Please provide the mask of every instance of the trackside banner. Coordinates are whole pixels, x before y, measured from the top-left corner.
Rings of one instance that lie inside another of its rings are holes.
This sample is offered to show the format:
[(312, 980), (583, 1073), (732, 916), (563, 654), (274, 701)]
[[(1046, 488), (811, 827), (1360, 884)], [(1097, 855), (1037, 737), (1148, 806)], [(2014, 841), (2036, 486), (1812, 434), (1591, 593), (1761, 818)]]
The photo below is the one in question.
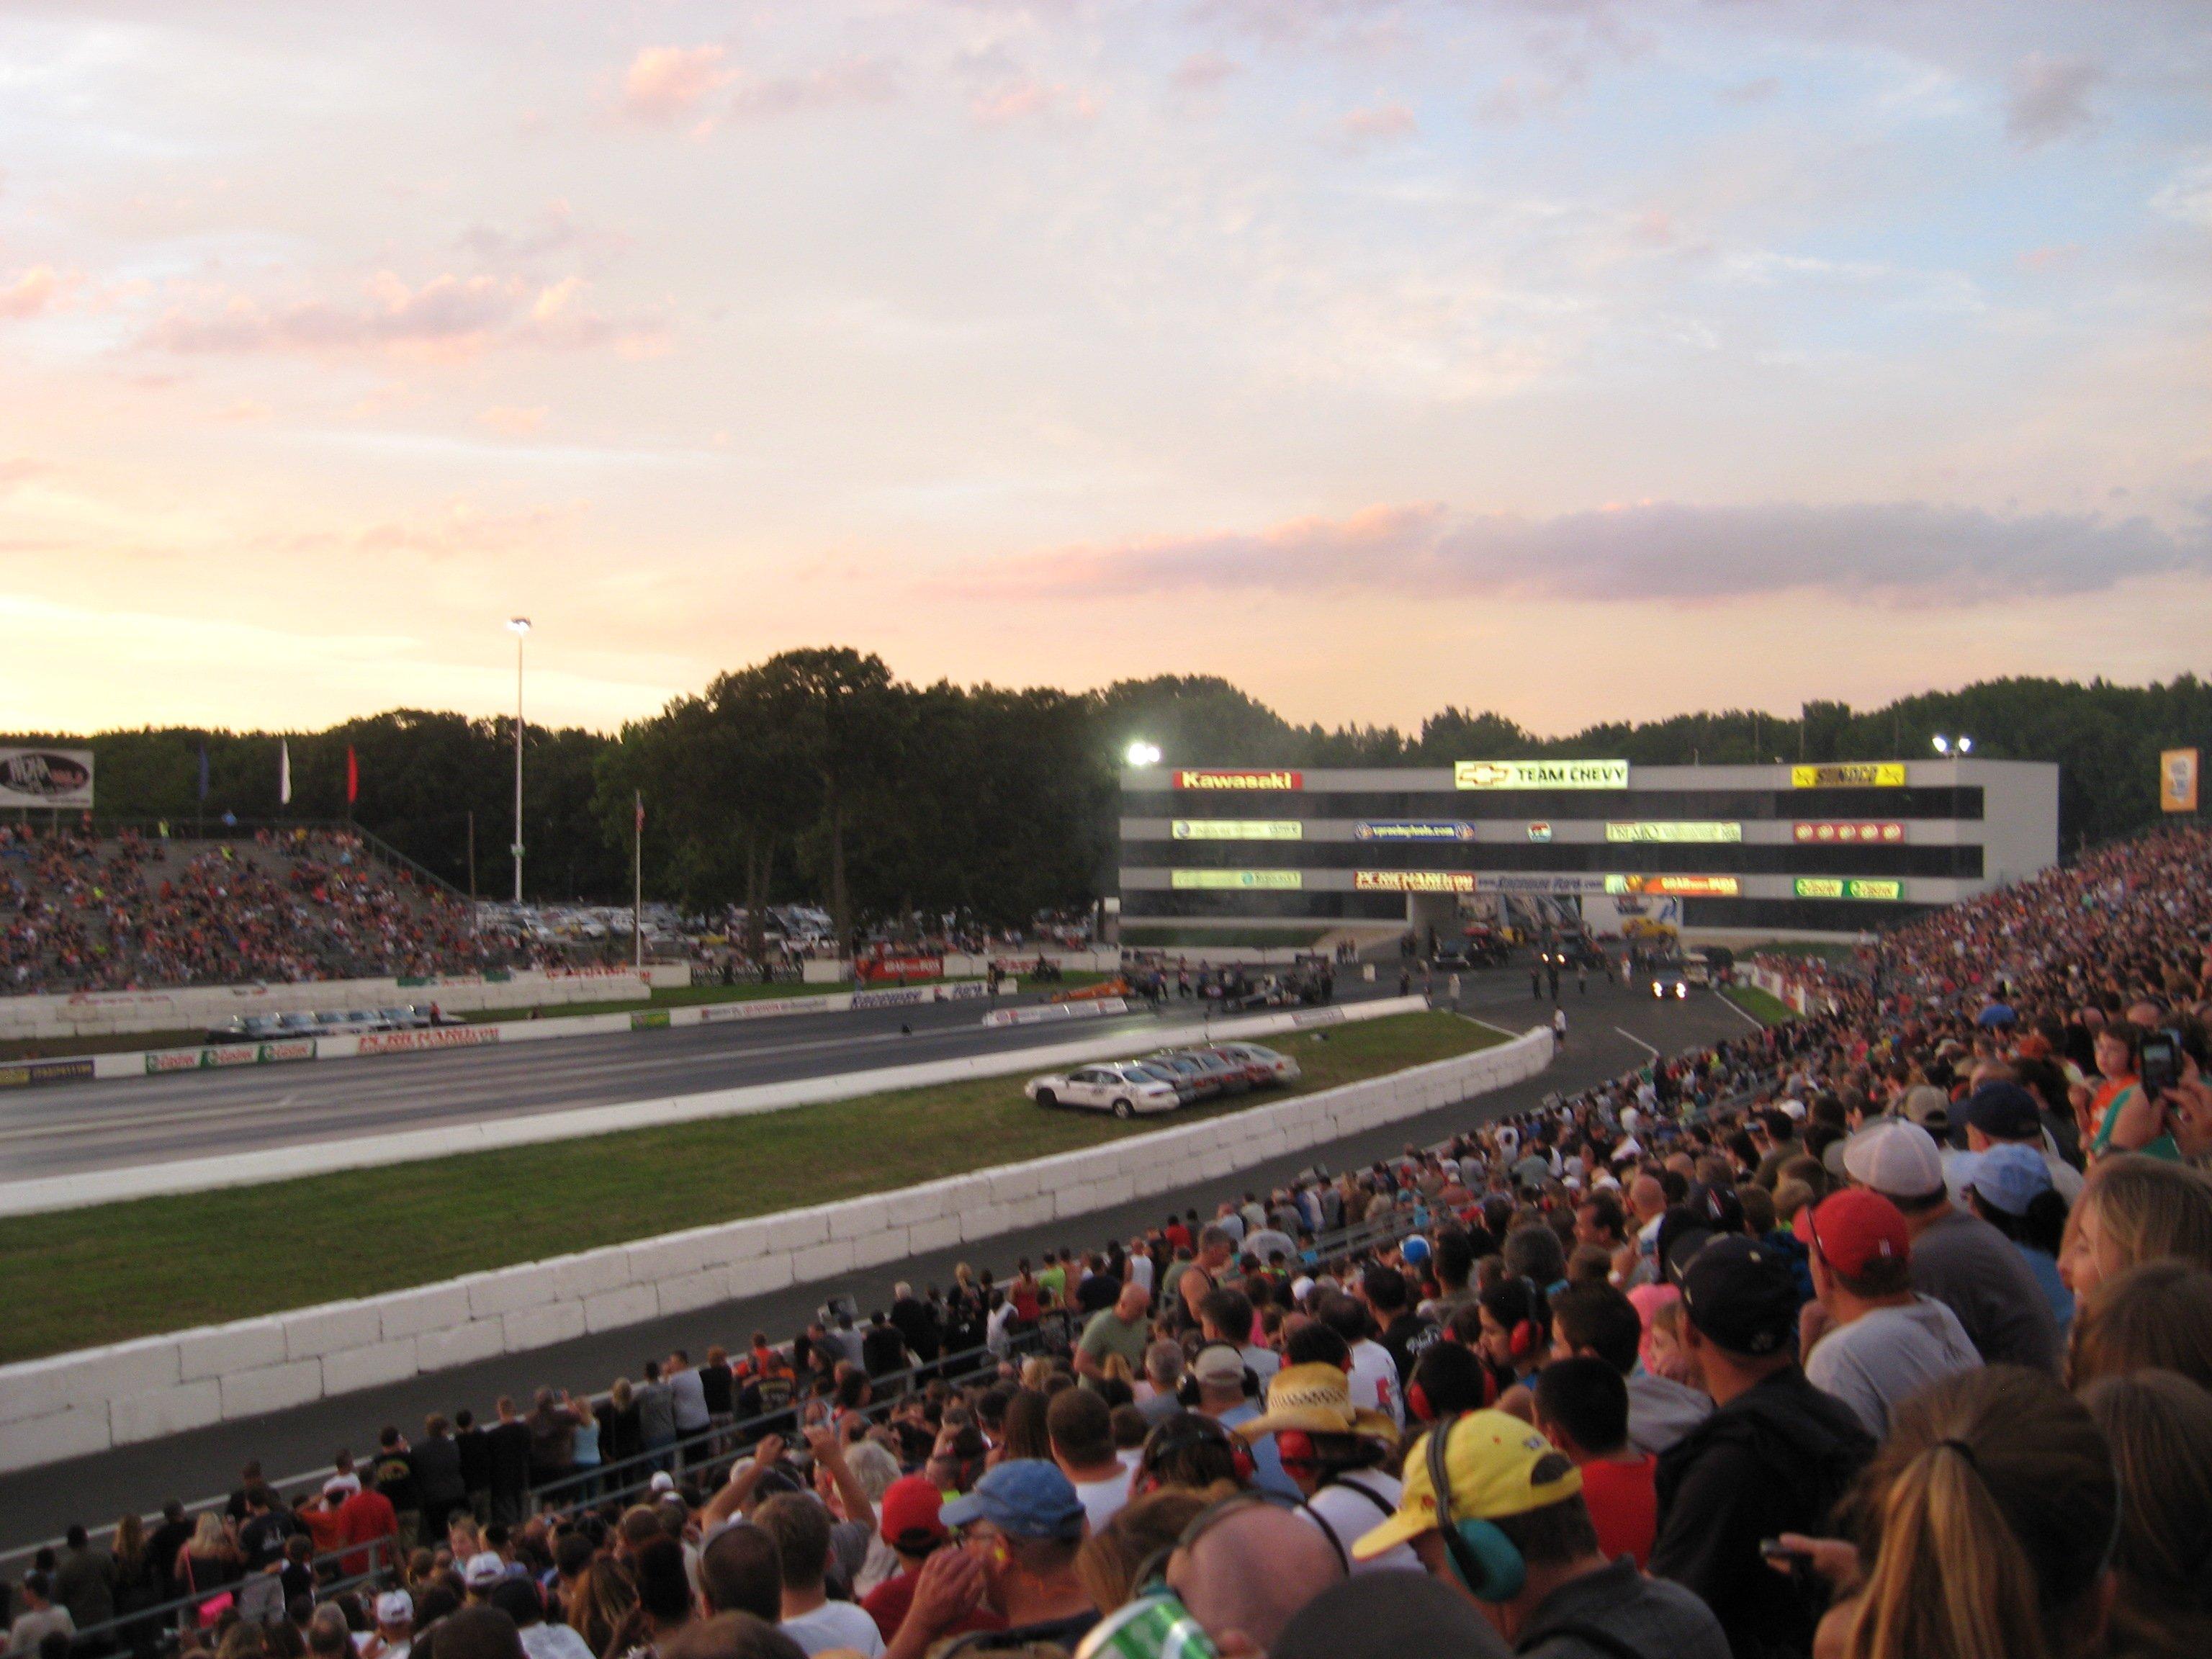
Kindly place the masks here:
[(1226, 790), (1299, 791), (1303, 788), (1303, 772), (1295, 770), (1208, 769), (1178, 770), (1172, 776), (1176, 789), (1221, 791)]
[(1628, 786), (1629, 762), (1623, 760), (1595, 760), (1467, 761), (1454, 763), (1454, 787), (1463, 790), (1623, 790)]
[(147, 1074), (155, 1075), (204, 1069), (223, 1069), (271, 1064), (313, 1060), (319, 1055), (316, 1039), (301, 1038), (265, 1042), (211, 1045), (201, 1048), (148, 1052), (143, 1056)]

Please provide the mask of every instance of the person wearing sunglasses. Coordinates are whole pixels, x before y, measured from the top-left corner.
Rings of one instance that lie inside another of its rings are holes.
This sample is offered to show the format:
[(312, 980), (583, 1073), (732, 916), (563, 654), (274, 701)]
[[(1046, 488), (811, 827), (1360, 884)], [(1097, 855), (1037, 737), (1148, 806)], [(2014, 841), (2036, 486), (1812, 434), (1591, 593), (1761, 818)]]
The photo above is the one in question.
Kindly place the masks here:
[(976, 1608), (987, 1607), (1007, 1620), (1004, 1632), (964, 1639), (963, 1647), (1017, 1648), (1045, 1642), (1073, 1650), (1099, 1617), (1073, 1567), (1087, 1529), (1085, 1510), (1073, 1485), (1054, 1463), (1016, 1458), (988, 1470), (973, 1492), (944, 1504), (939, 1516), (957, 1547), (936, 1550), (922, 1565), (905, 1620), (884, 1659), (920, 1659)]

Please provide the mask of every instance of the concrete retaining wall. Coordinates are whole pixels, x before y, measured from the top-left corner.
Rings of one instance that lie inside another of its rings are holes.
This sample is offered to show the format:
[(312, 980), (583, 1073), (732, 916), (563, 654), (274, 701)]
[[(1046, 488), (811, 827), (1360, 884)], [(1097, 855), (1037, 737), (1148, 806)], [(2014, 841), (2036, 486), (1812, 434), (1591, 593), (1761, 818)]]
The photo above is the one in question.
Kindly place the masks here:
[(337, 1012), (435, 1002), (444, 1009), (459, 1012), (645, 997), (655, 987), (690, 985), (690, 966), (681, 963), (630, 968), (522, 970), (500, 980), (473, 975), (431, 976), (404, 983), (394, 977), (104, 993), (0, 996), (0, 1040), (111, 1036), (140, 1031), (203, 1030), (245, 1015)]
[(1506, 1086), (1541, 1072), (1553, 1056), (1552, 1033), (1540, 1029), (1496, 1048), (1291, 1100), (1077, 1152), (953, 1176), (897, 1191), (702, 1228), (368, 1297), (0, 1367), (0, 1472), (42, 1465), (464, 1364), (874, 1267), (1055, 1219), (1071, 1218), (1202, 1179), (1224, 1178), (1264, 1160), (1382, 1126)]

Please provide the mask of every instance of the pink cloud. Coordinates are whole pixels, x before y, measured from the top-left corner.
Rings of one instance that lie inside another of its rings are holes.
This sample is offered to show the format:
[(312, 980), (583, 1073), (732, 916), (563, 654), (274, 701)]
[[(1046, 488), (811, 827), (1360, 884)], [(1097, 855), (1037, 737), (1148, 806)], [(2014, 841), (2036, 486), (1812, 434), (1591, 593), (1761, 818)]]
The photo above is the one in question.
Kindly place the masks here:
[(1172, 83), (1180, 89), (1191, 92), (1212, 91), (1238, 73), (1239, 65), (1218, 52), (1198, 52), (1185, 59), (1173, 72), (1170, 77)]
[(1087, 120), (1098, 113), (1097, 103), (1089, 92), (1057, 82), (1046, 83), (1032, 77), (1018, 81), (997, 90), (975, 95), (970, 101), (970, 114), (980, 125), (998, 125), (1064, 114)]
[(640, 49), (623, 74), (621, 104), (624, 112), (638, 119), (665, 123), (684, 116), (733, 78), (733, 72), (723, 67), (724, 47), (708, 44), (689, 47), (651, 46)]
[(63, 288), (63, 280), (50, 265), (39, 265), (29, 268), (13, 282), (0, 289), (0, 318), (20, 319), (33, 317), (46, 310)]
[(793, 75), (740, 78), (729, 100), (730, 113), (738, 118), (766, 118), (851, 105), (888, 102), (896, 96), (897, 88), (890, 66), (873, 59), (850, 59)]
[(147, 344), (181, 354), (328, 353), (384, 352), (454, 361), (502, 347), (578, 349), (603, 345), (632, 346), (659, 336), (657, 325), (619, 324), (592, 312), (580, 298), (586, 284), (574, 276), (541, 288), (514, 277), (439, 276), (415, 288), (387, 270), (365, 283), (363, 303), (349, 306), (314, 300), (273, 307), (246, 295), (233, 293), (212, 313), (173, 308), (147, 333)]
[(545, 407), (495, 406), (485, 410), (478, 416), (480, 422), (491, 430), (506, 436), (519, 437), (532, 434), (543, 428), (549, 412)]
[(1413, 112), (1403, 104), (1395, 102), (1351, 112), (1340, 120), (1337, 130), (1343, 138), (1355, 143), (1385, 141), (1409, 137), (1418, 131), (1418, 122)]

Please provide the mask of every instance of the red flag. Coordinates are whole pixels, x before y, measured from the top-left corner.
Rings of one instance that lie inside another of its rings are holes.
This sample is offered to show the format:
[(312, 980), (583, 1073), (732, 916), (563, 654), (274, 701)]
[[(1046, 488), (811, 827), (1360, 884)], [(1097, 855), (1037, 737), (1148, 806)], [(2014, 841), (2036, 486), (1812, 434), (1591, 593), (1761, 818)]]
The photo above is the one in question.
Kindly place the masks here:
[(357, 802), (359, 782), (357, 761), (354, 748), (349, 745), (347, 751), (346, 800), (349, 808)]
[(642, 805), (641, 792), (635, 793), (635, 829), (637, 833), (641, 835), (645, 822), (645, 811)]

